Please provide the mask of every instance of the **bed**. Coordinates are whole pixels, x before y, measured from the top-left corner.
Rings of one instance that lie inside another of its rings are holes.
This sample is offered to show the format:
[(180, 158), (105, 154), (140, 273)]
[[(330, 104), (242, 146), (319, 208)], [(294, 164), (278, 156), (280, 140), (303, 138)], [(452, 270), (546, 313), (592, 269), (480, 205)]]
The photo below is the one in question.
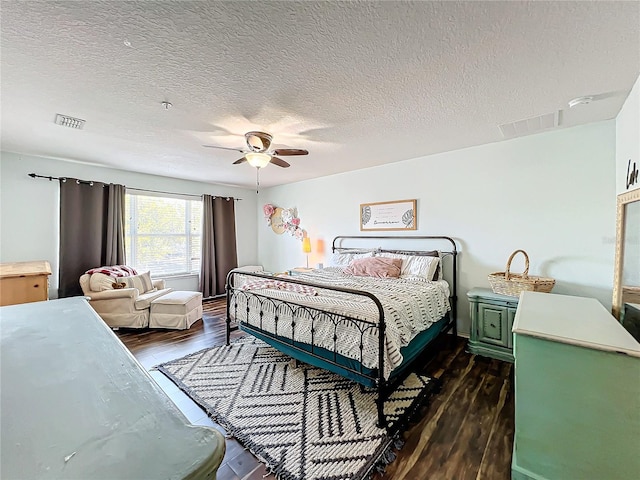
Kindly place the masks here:
[[(409, 372), (416, 359), (440, 335), (451, 332), (456, 336), (457, 270), (457, 251), (455, 241), (449, 237), (437, 236), (337, 236), (332, 243), (332, 252), (338, 260), (338, 265), (291, 276), (276, 276), (255, 272), (231, 271), (227, 278), (227, 345), (232, 330), (238, 327), (295, 359), (336, 373), (377, 391), (378, 425), (387, 426), (383, 411), (384, 401)], [(402, 258), (403, 275), (399, 278), (380, 278), (350, 274), (348, 265), (365, 264), (370, 257)], [(419, 245), (417, 249), (395, 248), (399, 244)], [(424, 247), (437, 245), (446, 248), (429, 250)], [(385, 246), (368, 247), (378, 241)], [(390, 241), (394, 248), (387, 248)]]

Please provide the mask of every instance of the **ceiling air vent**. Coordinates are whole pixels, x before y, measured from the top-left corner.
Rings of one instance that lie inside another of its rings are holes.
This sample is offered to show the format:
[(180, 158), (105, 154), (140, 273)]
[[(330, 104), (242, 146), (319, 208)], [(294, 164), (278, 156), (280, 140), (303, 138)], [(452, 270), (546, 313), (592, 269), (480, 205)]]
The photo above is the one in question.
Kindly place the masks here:
[(68, 116), (67, 115), (57, 114), (55, 119), (55, 123), (62, 126), (78, 129), (82, 129), (85, 123), (85, 120)]
[(511, 138), (518, 137), (540, 132), (547, 129), (557, 127), (559, 124), (559, 113), (557, 110), (556, 112), (538, 116), (510, 123), (509, 122), (498, 126), (504, 138)]

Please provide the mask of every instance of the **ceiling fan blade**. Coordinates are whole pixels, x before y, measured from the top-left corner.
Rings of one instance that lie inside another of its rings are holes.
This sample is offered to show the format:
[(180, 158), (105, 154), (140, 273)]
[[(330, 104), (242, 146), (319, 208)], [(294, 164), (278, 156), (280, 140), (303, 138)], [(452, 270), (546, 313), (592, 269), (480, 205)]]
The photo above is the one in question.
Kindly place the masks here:
[(226, 147), (211, 145), (203, 145), (203, 147), (210, 148), (222, 149), (227, 150), (236, 151), (238, 152), (245, 153), (245, 151), (241, 149), (235, 148)]
[(291, 165), (290, 164), (283, 160), (277, 157), (273, 156), (272, 155), (270, 162), (271, 163), (278, 166), (285, 168), (287, 168)]
[(239, 159), (232, 163), (234, 164), (234, 165), (243, 163), (243, 162), (247, 161), (247, 158), (245, 157), (243, 157)]
[(276, 149), (272, 152), (276, 155), (288, 156), (297, 155), (308, 155), (309, 151), (302, 149), (290, 149), (284, 148), (286, 149)]

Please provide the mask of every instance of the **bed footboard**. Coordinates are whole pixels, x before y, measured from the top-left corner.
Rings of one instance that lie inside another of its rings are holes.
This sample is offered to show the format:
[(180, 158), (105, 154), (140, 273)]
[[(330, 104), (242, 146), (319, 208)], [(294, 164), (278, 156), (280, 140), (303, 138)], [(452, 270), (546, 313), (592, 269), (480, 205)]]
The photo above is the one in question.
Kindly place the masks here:
[[(286, 345), (288, 355), (303, 361), (310, 357), (323, 367), (366, 385), (375, 387), (378, 393), (376, 401), (379, 427), (383, 428), (387, 426), (383, 410), (385, 400), (389, 394), (384, 374), (385, 370), (385, 333), (386, 327), (383, 307), (379, 299), (372, 293), (345, 288), (310, 283), (286, 277), (277, 278), (278, 281), (311, 287), (321, 290), (330, 290), (367, 298), (376, 306), (378, 316), (377, 320), (366, 320), (323, 310), (307, 305), (272, 298), (259, 293), (237, 287), (237, 277), (256, 277), (255, 279), (273, 280), (273, 276), (250, 272), (232, 271), (228, 274), (226, 283), (227, 301), (226, 328), (226, 342), (229, 346), (233, 320), (244, 330), (259, 338), (272, 340), (275, 344)], [(358, 345), (360, 353), (359, 359), (350, 364), (342, 360), (338, 346), (343, 339), (340, 335), (341, 327), (347, 324), (359, 333)], [(363, 351), (366, 346), (366, 339), (377, 335), (377, 347), (378, 359), (376, 368), (366, 369), (363, 365)], [(252, 315), (258, 315), (258, 326), (249, 321), (238, 320), (238, 308), (246, 308), (246, 320)], [(263, 326), (263, 319), (267, 311), (273, 313), (275, 326), (271, 331)], [(299, 333), (303, 328), (310, 337), (310, 342), (296, 341), (296, 327)], [(326, 335), (327, 324), (334, 326), (329, 339), (333, 343), (327, 346)], [(284, 318), (291, 319), (290, 323), (279, 331), (287, 331), (286, 336), (278, 333)], [(320, 342), (318, 333), (321, 328), (325, 330), (324, 340)]]

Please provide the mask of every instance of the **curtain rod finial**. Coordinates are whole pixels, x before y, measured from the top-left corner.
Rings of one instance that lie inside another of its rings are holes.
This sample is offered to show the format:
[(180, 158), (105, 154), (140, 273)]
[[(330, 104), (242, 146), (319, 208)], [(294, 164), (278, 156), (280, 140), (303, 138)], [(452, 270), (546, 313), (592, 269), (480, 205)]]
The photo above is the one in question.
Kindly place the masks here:
[(28, 176), (32, 177), (30, 178), (35, 178), (36, 176), (36, 174), (34, 173), (29, 173)]

